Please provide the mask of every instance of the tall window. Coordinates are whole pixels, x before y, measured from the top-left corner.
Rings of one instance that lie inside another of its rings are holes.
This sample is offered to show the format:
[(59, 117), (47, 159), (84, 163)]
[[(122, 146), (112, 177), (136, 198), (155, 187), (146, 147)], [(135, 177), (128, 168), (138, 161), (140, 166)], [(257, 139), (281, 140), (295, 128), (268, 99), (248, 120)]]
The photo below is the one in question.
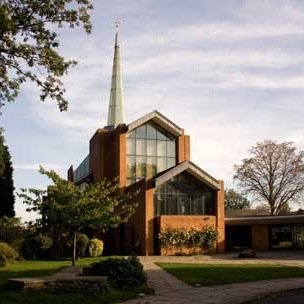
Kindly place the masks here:
[(210, 188), (199, 181), (187, 172), (183, 172), (156, 188), (154, 196), (154, 208), (155, 216), (162, 215), (215, 215), (215, 191)]
[(126, 170), (127, 186), (145, 177), (153, 177), (158, 173), (176, 165), (176, 145), (175, 138), (155, 124), (153, 123), (147, 123), (129, 132), (127, 136), (127, 151)]

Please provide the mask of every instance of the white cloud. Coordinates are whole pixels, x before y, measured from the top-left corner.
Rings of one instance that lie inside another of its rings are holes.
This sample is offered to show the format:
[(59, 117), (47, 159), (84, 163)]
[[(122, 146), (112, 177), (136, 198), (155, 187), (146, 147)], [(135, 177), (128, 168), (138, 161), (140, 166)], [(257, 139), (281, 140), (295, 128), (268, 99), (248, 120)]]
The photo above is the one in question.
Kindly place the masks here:
[(19, 170), (30, 170), (39, 171), (40, 166), (47, 170), (59, 170), (66, 169), (66, 167), (55, 163), (32, 163), (20, 164), (16, 163), (18, 164), (14, 164), (14, 169)]

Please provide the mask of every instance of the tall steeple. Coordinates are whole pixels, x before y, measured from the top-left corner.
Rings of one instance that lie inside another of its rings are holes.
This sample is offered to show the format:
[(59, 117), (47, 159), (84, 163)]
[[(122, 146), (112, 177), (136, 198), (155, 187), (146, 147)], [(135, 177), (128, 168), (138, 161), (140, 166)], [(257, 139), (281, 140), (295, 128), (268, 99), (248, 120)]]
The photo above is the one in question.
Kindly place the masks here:
[(120, 50), (118, 40), (118, 30), (119, 22), (115, 22), (116, 29), (115, 40), (114, 55), (112, 75), (111, 88), (109, 105), (108, 118), (107, 125), (110, 126), (117, 127), (120, 123), (124, 123), (125, 118), (124, 107), (124, 103), (123, 88), (121, 75), (120, 58)]

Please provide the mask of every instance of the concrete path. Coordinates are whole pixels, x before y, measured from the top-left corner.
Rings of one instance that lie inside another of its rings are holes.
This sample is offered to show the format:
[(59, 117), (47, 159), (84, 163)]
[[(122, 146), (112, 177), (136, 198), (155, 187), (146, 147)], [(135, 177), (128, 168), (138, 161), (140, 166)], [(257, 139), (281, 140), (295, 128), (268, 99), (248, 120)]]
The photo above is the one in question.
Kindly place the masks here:
[(182, 257), (163, 257), (156, 256), (140, 258), (148, 275), (148, 282), (149, 286), (155, 289), (155, 295), (153, 295), (127, 301), (123, 304), (160, 304), (164, 303), (169, 304), (182, 304), (193, 303), (216, 304), (239, 304), (244, 303), (258, 297), (262, 297), (268, 294), (286, 291), (288, 290), (304, 288), (304, 278), (284, 279), (232, 284), (221, 285), (208, 287), (195, 287), (187, 285), (163, 270), (154, 263), (157, 262), (202, 263), (252, 264), (255, 263), (267, 264), (269, 263), (304, 267), (304, 252), (290, 252), (271, 252), (260, 254), (258, 258), (254, 259), (240, 259), (236, 258), (236, 253), (231, 254), (208, 256)]

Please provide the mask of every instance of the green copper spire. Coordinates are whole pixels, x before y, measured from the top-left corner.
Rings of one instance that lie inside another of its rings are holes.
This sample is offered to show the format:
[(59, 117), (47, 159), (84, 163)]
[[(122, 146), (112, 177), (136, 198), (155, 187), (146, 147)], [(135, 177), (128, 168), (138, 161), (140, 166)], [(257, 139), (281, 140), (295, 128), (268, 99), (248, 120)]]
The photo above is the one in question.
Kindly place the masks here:
[(106, 125), (115, 127), (121, 123), (124, 123), (125, 116), (124, 113), (124, 103), (123, 88), (121, 75), (120, 58), (120, 52), (118, 40), (118, 28), (119, 22), (116, 22), (116, 31), (115, 40), (114, 55), (112, 75), (111, 88), (109, 106), (108, 117), (108, 121)]

